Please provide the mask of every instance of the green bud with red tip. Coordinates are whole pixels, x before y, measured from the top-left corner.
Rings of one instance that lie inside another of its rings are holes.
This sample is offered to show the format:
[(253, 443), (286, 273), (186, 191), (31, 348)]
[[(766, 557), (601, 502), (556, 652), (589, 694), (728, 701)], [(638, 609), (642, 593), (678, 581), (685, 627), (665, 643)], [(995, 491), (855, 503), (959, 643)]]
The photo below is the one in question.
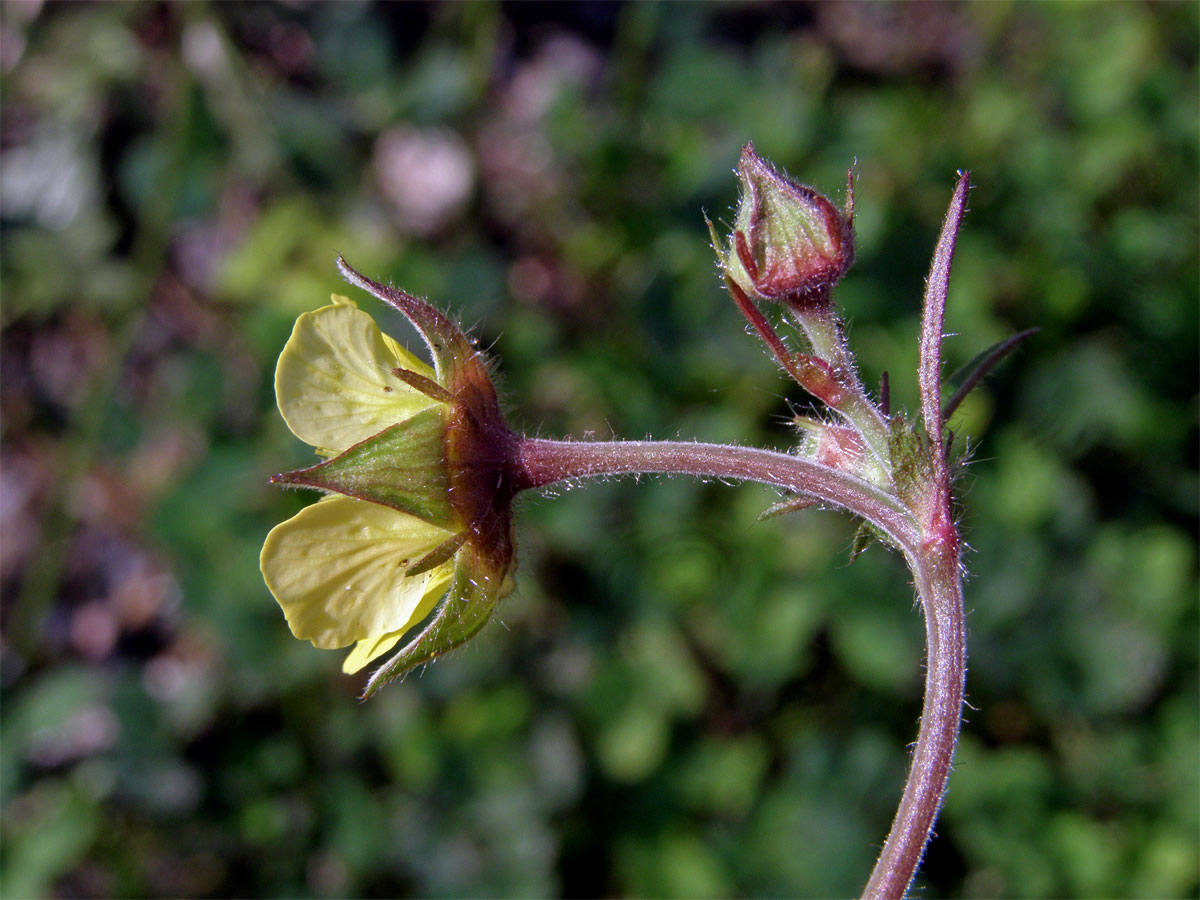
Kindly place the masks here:
[(844, 275), (854, 260), (853, 183), (850, 179), (845, 210), (841, 210), (814, 189), (791, 180), (756, 153), (751, 143), (744, 146), (737, 171), (742, 188), (733, 231), (726, 242), (721, 242), (709, 224), (722, 273), (749, 297), (805, 305), (828, 303), (830, 288)]

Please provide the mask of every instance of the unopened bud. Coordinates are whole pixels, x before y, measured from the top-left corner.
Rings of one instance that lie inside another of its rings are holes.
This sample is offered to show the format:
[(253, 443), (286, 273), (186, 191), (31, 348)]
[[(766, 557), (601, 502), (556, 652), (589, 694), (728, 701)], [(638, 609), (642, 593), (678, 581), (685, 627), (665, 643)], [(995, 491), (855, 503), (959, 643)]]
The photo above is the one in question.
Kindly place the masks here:
[(756, 154), (752, 144), (745, 145), (737, 171), (743, 187), (733, 233), (724, 247), (712, 231), (714, 245), (723, 273), (750, 297), (807, 304), (827, 302), (831, 286), (839, 280), (854, 260), (853, 197), (851, 180), (845, 212), (812, 188), (794, 182)]

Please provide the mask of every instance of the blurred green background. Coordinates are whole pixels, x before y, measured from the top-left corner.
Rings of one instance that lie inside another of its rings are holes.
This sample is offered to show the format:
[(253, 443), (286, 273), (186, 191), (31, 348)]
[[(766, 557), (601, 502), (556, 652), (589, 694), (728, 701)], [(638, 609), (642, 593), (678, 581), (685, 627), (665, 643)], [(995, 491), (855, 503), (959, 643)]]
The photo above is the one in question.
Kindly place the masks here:
[[(340, 291), (335, 254), (456, 312), (494, 350), (512, 423), (540, 435), (683, 437), (787, 447), (789, 406), (805, 404), (751, 339), (717, 282), (701, 211), (728, 221), (743, 141), (836, 198), (857, 160), (858, 263), (837, 291), (868, 384), (889, 370), (897, 404), (914, 409), (919, 292), (957, 168), (971, 168), (976, 185), (952, 280), (948, 371), (1016, 329), (1042, 331), (965, 405), (954, 424), (976, 449), (960, 491), (969, 553), (970, 705), (949, 797), (918, 885), (922, 897), (1196, 897), (1200, 830), (1197, 675), (1198, 11), (1197, 4), (149, 4), (77, 5), (0, 3), (2, 283), (2, 864), (4, 896), (839, 896), (862, 887), (899, 795), (920, 706), (922, 626), (901, 560), (877, 547), (848, 567), (852, 522), (821, 510), (756, 524), (772, 496), (761, 488), (652, 479), (603, 483), (522, 504), (518, 591), (477, 641), (363, 705), (340, 657), (292, 638), (256, 567), (265, 532), (313, 498), (267, 488), (268, 476), (312, 460), (273, 409), (272, 368), (295, 317)], [(355, 297), (401, 338), (415, 337), (365, 296)]]

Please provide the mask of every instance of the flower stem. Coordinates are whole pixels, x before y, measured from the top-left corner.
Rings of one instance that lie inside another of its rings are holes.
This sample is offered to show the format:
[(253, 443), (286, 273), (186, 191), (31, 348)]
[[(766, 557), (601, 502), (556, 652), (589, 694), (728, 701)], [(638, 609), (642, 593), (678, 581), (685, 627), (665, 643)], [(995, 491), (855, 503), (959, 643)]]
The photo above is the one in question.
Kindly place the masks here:
[(943, 798), (960, 727), (965, 675), (965, 632), (957, 539), (947, 540), (938, 525), (945, 517), (933, 515), (930, 529), (893, 495), (858, 477), (789, 454), (731, 445), (660, 441), (584, 442), (523, 438), (518, 441), (513, 462), (513, 481), (518, 490), (542, 488), (561, 481), (639, 473), (671, 474), (753, 481), (812, 497), (851, 512), (871, 522), (889, 536), (906, 557), (926, 619), (927, 643), (926, 687), (920, 729), (909, 775), (891, 831), (863, 895), (870, 898), (900, 898), (905, 895), (922, 857)]
[(518, 490), (544, 487), (560, 481), (628, 474), (672, 474), (754, 481), (809, 496), (843, 508), (870, 521), (890, 535), (903, 547), (918, 547), (921, 539), (915, 517), (899, 500), (864, 479), (802, 458), (764, 449), (694, 442), (654, 441), (618, 441), (614, 442), (562, 441), (526, 438), (520, 440), (516, 452), (514, 483)]
[(812, 346), (814, 354), (828, 363), (843, 395), (841, 402), (833, 405), (861, 434), (875, 460), (879, 471), (887, 483), (891, 483), (893, 465), (889, 448), (889, 433), (887, 420), (879, 408), (867, 397), (846, 343), (841, 323), (836, 313), (829, 307), (796, 305), (791, 307), (793, 318), (804, 332)]

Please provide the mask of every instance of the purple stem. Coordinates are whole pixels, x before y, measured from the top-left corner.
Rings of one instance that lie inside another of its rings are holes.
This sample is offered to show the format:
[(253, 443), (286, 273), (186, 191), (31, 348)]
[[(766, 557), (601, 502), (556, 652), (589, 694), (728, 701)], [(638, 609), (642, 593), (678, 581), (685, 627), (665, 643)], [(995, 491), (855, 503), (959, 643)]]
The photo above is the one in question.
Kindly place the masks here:
[(864, 892), (864, 898), (902, 898), (906, 894), (925, 849), (944, 794), (957, 741), (965, 688), (965, 633), (959, 556), (960, 542), (952, 511), (941, 402), (941, 348), (950, 274), (957, 236), (965, 211), (970, 184), (968, 172), (961, 174), (947, 211), (934, 255), (925, 292), (918, 373), (923, 421), (929, 444), (932, 482), (918, 509), (921, 546), (914, 554), (906, 552), (927, 621), (927, 663), (926, 692), (918, 738), (909, 777), (890, 832)]
[(925, 695), (918, 737), (906, 785), (887, 840), (862, 896), (866, 900), (899, 900), (905, 896), (919, 866), (943, 800), (959, 734), (965, 687), (966, 645), (961, 579), (956, 558), (946, 560), (942, 554), (930, 555), (930, 544), (915, 565), (911, 555), (909, 562), (925, 614), (927, 637), (927, 665)]
[(517, 449), (515, 484), (518, 490), (544, 487), (559, 481), (627, 474), (657, 473), (754, 481), (813, 497), (848, 510), (877, 525), (905, 547), (919, 547), (919, 532), (913, 515), (897, 499), (863, 479), (799, 457), (768, 450), (730, 445), (666, 441), (619, 441), (613, 442), (561, 441), (522, 438)]

